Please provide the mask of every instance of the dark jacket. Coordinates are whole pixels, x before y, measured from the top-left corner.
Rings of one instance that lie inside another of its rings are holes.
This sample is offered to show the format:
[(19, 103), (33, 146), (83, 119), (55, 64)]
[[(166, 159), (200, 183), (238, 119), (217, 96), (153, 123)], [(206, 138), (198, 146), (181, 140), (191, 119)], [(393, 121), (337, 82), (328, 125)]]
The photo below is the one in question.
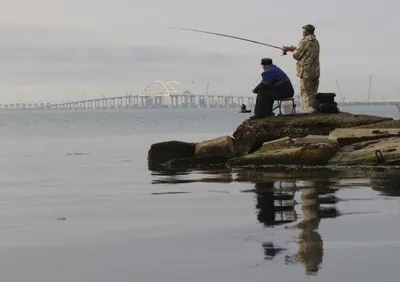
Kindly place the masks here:
[(288, 76), (280, 68), (275, 65), (270, 65), (261, 75), (263, 80), (254, 88), (253, 92), (258, 94), (265, 95), (270, 95), (273, 100), (281, 99), (290, 98), (294, 96), (294, 89)]

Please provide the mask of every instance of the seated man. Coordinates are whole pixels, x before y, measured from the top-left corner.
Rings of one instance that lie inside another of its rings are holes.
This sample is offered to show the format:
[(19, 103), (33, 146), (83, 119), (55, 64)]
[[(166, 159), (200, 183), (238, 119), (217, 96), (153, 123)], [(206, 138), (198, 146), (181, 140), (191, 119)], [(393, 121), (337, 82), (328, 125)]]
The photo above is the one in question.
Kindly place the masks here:
[(264, 71), (262, 74), (262, 81), (253, 89), (253, 93), (257, 93), (256, 106), (255, 104), (254, 116), (250, 117), (253, 119), (256, 118), (260, 118), (273, 115), (273, 105), (275, 100), (279, 100), (288, 98), (292, 98), (294, 95), (294, 89), (291, 82), (289, 78), (280, 68), (273, 64), (273, 60), (269, 58), (265, 58), (260, 61)]
[(244, 104), (242, 104), (241, 109), (243, 111), (247, 110), (246, 109), (246, 105)]

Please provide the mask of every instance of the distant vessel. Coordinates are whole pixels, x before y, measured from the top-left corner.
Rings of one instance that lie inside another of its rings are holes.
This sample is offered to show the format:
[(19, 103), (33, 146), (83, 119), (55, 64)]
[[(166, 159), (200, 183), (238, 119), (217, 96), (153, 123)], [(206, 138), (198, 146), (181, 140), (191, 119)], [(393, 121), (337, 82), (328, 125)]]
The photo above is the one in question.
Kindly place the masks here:
[(239, 113), (251, 113), (251, 109), (247, 109), (249, 110), (240, 110)]

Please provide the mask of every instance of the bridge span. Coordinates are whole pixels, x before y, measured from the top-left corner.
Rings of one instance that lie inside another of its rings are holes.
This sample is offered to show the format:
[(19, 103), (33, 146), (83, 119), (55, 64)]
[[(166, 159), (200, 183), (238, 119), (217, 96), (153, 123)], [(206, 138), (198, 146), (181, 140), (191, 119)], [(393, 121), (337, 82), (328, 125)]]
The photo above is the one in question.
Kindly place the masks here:
[(203, 108), (226, 107), (237, 107), (245, 104), (248, 106), (254, 106), (256, 96), (252, 95), (244, 96), (199, 94), (195, 94), (188, 90), (184, 85), (177, 81), (152, 81), (145, 87), (139, 95), (129, 95), (110, 97), (106, 97), (91, 99), (58, 103), (20, 103), (0, 105), (1, 109), (46, 109), (50, 110), (55, 109), (113, 109), (136, 108), (166, 108), (170, 107), (179, 108)]
[[(239, 107), (243, 104), (249, 107), (253, 107), (256, 99), (256, 95), (252, 94), (240, 96), (208, 94), (208, 90), (206, 94), (196, 94), (192, 92), (185, 86), (181, 83), (177, 81), (152, 81), (137, 95), (127, 94), (123, 96), (105, 97), (75, 101), (70, 101), (59, 103), (44, 102), (34, 103), (22, 103), (0, 104), (0, 110), (27, 109), (51, 110), (66, 109), (76, 110), (119, 109), (142, 108), (213, 108), (230, 107), (234, 108)], [(400, 101), (390, 101), (339, 101), (338, 106), (364, 106), (371, 105), (375, 106), (384, 105), (400, 105)], [(300, 107), (300, 98), (298, 94), (295, 97), (296, 104)]]

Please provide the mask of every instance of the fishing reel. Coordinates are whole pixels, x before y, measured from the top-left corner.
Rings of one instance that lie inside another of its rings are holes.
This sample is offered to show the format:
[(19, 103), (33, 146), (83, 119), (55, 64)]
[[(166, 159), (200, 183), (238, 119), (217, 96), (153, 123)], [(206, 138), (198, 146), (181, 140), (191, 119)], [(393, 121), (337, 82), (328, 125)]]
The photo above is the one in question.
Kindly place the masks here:
[(280, 56), (284, 56), (287, 55), (287, 51), (283, 50), (282, 51), (282, 55)]

